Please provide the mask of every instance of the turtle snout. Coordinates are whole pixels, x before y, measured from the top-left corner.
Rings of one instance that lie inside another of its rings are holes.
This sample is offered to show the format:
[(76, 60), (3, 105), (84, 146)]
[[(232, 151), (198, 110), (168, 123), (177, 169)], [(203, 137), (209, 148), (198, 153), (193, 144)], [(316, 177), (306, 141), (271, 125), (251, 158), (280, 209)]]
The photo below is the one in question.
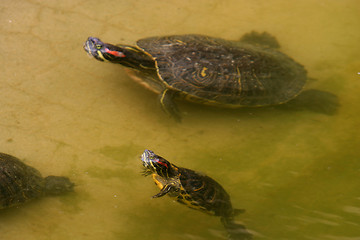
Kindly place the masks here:
[(146, 149), (141, 156), (141, 159), (144, 167), (149, 168), (151, 168), (151, 164), (150, 163), (151, 159), (153, 159), (154, 153), (151, 151)]
[(103, 42), (100, 41), (100, 39), (92, 37), (89, 37), (85, 43), (83, 45), (84, 50), (90, 55), (88, 56), (94, 57), (99, 60), (103, 61), (103, 59), (99, 58), (98, 55), (98, 50), (103, 46)]

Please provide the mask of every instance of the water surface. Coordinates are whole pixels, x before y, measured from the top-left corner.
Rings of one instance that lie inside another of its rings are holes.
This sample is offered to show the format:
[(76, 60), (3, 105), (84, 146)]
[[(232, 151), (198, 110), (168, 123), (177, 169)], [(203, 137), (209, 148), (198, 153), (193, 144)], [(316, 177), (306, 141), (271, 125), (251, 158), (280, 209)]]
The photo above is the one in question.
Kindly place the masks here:
[[(184, 207), (166, 198), (150, 199), (158, 191), (150, 178), (142, 178), (139, 156), (145, 148), (151, 149), (175, 164), (203, 172), (219, 181), (230, 194), (235, 207), (246, 209), (246, 213), (236, 218), (253, 232), (256, 239), (298, 239), (351, 240), (360, 239), (360, 157), (360, 94), (360, 47), (360, 3), (356, 0), (308, 0), (289, 3), (284, 0), (258, 1), (174, 1), (99, 1), (3, 0), (0, 4), (0, 63), (2, 67), (0, 82), (0, 133), (1, 151), (17, 156), (38, 169), (45, 175), (67, 175), (76, 183), (76, 193), (60, 197), (41, 199), (17, 208), (0, 212), (0, 239), (12, 240), (115, 239), (180, 239), (225, 239), (225, 232), (218, 219)], [(88, 36), (96, 36), (107, 42), (132, 44), (139, 38), (156, 35), (196, 33), (236, 40), (251, 30), (266, 31), (277, 37), (284, 52), (303, 64), (311, 78), (305, 88), (329, 92), (337, 96), (339, 107), (326, 101), (308, 100), (305, 104), (253, 109), (225, 110), (182, 102), (178, 104), (185, 117), (179, 125), (167, 117), (159, 108), (154, 94), (133, 82), (119, 66), (102, 63), (89, 58), (81, 47)]]

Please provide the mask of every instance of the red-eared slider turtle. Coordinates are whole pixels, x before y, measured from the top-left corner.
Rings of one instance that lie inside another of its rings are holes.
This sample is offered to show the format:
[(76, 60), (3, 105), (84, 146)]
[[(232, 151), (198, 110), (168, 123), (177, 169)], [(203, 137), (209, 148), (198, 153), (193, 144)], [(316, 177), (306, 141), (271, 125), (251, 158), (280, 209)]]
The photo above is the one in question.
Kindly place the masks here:
[(4, 153), (0, 153), (0, 209), (16, 206), (36, 198), (46, 195), (58, 195), (67, 192), (72, 191), (74, 185), (67, 177), (55, 176), (42, 177), (39, 171), (25, 164), (15, 157)]
[(99, 38), (89, 37), (84, 44), (84, 49), (97, 60), (120, 64), (131, 69), (130, 73), (133, 78), (152, 90), (159, 93), (159, 100), (163, 109), (172, 116), (179, 120), (180, 116), (173, 99), (178, 98), (186, 99), (194, 102), (226, 107), (247, 107), (272, 105), (284, 103), (296, 97), (302, 90), (307, 78), (306, 71), (303, 66), (297, 63), (291, 58), (277, 50), (278, 44), (275, 38), (268, 34), (253, 32), (245, 35), (240, 41), (231, 41), (196, 34), (145, 38), (137, 41), (136, 46), (122, 45), (114, 45), (102, 42)]
[(211, 215), (220, 216), (222, 222), (229, 234), (230, 239), (236, 240), (245, 239), (252, 239), (252, 236), (243, 225), (234, 222), (234, 216), (239, 213), (243, 212), (245, 210), (235, 209), (233, 208), (229, 196), (222, 186), (214, 180), (207, 176), (186, 168), (178, 167), (149, 150), (145, 150), (141, 157), (145, 176), (152, 174), (153, 179), (157, 186), (161, 189), (159, 193), (152, 197), (155, 198), (167, 195), (190, 208), (196, 209)]

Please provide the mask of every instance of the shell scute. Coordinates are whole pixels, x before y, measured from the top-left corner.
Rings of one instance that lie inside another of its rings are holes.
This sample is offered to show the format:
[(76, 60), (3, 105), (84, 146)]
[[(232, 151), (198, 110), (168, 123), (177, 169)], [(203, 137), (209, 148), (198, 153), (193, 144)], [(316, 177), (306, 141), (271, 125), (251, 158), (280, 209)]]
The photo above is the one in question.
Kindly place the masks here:
[(231, 41), (199, 35), (177, 35), (173, 36), (145, 38), (137, 42), (137, 46), (152, 56), (155, 60), (159, 77), (170, 87), (192, 97), (189, 99), (207, 101), (216, 104), (250, 106), (278, 104), (290, 100), (300, 93), (306, 81), (306, 70), (292, 59), (278, 50), (258, 45), (235, 41)]

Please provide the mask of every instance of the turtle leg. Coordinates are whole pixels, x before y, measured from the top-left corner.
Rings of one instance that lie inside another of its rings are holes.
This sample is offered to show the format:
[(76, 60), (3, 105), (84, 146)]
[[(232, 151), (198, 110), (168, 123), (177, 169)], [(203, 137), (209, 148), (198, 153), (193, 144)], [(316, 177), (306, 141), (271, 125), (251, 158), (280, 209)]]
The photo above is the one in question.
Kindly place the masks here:
[(257, 44), (265, 46), (272, 48), (279, 48), (280, 46), (276, 38), (270, 34), (266, 32), (261, 33), (253, 31), (252, 32), (245, 34), (244, 34), (240, 40), (241, 42), (253, 44)]
[(180, 112), (179, 111), (174, 101), (174, 97), (176, 96), (176, 92), (172, 90), (168, 89), (166, 89), (160, 94), (159, 99), (159, 101), (161, 106), (163, 110), (177, 121), (180, 122), (181, 120)]
[(229, 235), (229, 239), (235, 239), (248, 240), (252, 240), (253, 238), (252, 234), (248, 231), (244, 225), (236, 223), (232, 217), (228, 218), (224, 217), (221, 217), (221, 221)]
[(165, 195), (171, 191), (174, 186), (170, 184), (165, 185), (162, 189), (161, 189), (159, 193), (153, 196), (152, 197), (152, 198), (156, 198), (161, 197)]
[(245, 213), (245, 209), (233, 209), (233, 212), (234, 216), (238, 216), (237, 215)]

